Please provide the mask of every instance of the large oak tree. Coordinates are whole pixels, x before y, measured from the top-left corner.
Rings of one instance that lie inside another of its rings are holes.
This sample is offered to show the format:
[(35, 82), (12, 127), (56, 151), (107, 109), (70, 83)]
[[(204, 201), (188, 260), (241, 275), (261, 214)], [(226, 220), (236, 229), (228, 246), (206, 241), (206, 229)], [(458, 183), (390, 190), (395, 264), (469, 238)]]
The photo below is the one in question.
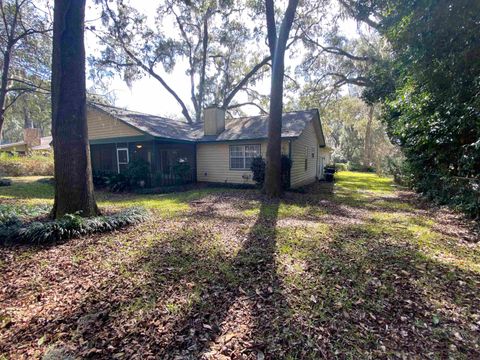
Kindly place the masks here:
[(270, 99), (269, 117), (268, 124), (268, 140), (266, 158), (266, 169), (264, 187), (265, 194), (270, 197), (276, 197), (280, 196), (282, 192), (281, 179), (281, 135), (282, 123), (283, 101), (283, 89), (285, 65), (284, 60), (286, 47), (298, 4), (298, 0), (289, 0), (277, 37), (274, 0), (266, 0), (265, 5), (268, 36), (268, 42), (273, 62), (272, 67)]
[(55, 199), (53, 211), (53, 216), (58, 218), (68, 213), (78, 213), (84, 216), (96, 215), (98, 211), (94, 196), (90, 155), (87, 130), (84, 32), (85, 0), (55, 0), (52, 66), (52, 129), (55, 165)]

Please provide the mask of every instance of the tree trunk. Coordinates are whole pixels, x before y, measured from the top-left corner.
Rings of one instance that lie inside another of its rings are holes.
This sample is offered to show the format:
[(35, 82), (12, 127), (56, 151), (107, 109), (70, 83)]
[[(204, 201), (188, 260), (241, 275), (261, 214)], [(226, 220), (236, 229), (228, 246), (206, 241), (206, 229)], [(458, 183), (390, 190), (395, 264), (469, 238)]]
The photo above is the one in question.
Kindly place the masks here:
[(271, 43), (276, 33), (274, 28), (275, 24), (271, 12), (273, 8), (273, 1), (266, 0), (267, 16), (267, 21), (269, 44), (270, 49), (274, 50), (272, 66), (272, 72), (268, 129), (268, 141), (267, 146), (264, 191), (268, 197), (275, 198), (281, 196), (282, 192), (281, 171), (281, 137), (282, 123), (283, 101), (284, 60), (286, 45), (295, 14), (298, 0), (290, 0), (281, 25), (278, 38), (276, 36), (274, 48)]
[(7, 48), (4, 53), (1, 81), (0, 84), (0, 133), (2, 132), (5, 114), (5, 110), (7, 97), (8, 85), (8, 80), (10, 67), (11, 55), (11, 46), (7, 44)]
[(28, 96), (25, 95), (21, 98), (23, 99), (22, 104), (22, 109), (24, 120), (24, 129), (33, 128), (34, 128), (33, 122), (30, 116), (28, 104)]
[(372, 133), (372, 126), (374, 110), (374, 106), (373, 104), (369, 106), (369, 112), (365, 135), (364, 150), (364, 155), (363, 164), (365, 168), (369, 166), (370, 166), (371, 159)]
[(85, 0), (55, 0), (52, 66), (52, 129), (55, 167), (55, 195), (53, 215), (56, 219), (68, 213), (78, 213), (83, 216), (91, 216), (96, 215), (98, 211), (94, 196), (90, 155), (87, 130), (86, 107), (85, 60), (84, 37)]

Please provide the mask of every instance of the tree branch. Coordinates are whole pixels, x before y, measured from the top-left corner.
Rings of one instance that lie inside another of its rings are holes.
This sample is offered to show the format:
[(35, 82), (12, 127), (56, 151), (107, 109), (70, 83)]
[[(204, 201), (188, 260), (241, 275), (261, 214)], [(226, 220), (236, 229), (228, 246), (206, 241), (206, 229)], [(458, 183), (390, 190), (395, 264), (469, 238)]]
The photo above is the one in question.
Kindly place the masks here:
[(262, 114), (266, 115), (269, 113), (259, 105), (253, 102), (242, 102), (244, 103), (239, 103), (227, 106), (229, 107), (225, 110), (237, 108), (248, 105), (254, 106), (258, 108), (261, 112)]
[(230, 103), (238, 92), (238, 91), (242, 89), (255, 74), (264, 66), (271, 60), (271, 56), (267, 56), (259, 63), (254, 66), (244, 77), (239, 83), (235, 85), (233, 89), (225, 98), (223, 102), (222, 106), (223, 110), (228, 108)]

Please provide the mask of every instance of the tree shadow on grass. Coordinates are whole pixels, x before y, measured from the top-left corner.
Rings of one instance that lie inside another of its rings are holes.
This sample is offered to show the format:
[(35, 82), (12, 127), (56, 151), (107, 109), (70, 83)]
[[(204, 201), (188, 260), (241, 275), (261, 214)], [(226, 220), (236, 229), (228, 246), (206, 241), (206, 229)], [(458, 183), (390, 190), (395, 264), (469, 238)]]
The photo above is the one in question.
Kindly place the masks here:
[[(372, 233), (368, 228), (350, 225), (337, 229), (332, 241), (320, 251), (310, 251), (304, 260), (308, 263), (308, 273), (303, 275), (315, 281), (313, 293), (321, 306), (312, 305), (305, 318), (299, 319), (299, 323), (321, 329), (317, 333), (324, 342), (324, 350), (328, 358), (340, 357), (345, 358), (474, 358), (480, 357), (478, 325), (478, 309), (480, 305), (480, 274), (444, 264), (425, 255), (416, 246), (399, 243), (382, 234)], [(309, 353), (304, 353), (300, 358), (310, 358)], [(303, 297), (308, 296), (308, 290)]]
[[(99, 284), (61, 317), (46, 319), (32, 319), (31, 323), (11, 334), (21, 343), (29, 343), (45, 336), (47, 345), (59, 341), (66, 344), (79, 356), (87, 358), (142, 357), (152, 356), (164, 359), (179, 357), (190, 359), (227, 357), (254, 358), (263, 354), (268, 358), (277, 358), (282, 348), (277, 335), (284, 324), (282, 317), (288, 310), (288, 305), (283, 295), (275, 258), (278, 202), (262, 200), (260, 214), (233, 255), (215, 246), (217, 232), (208, 230), (208, 225), (201, 227), (202, 220), (169, 234), (170, 242), (154, 242), (135, 257), (133, 261)], [(0, 343), (0, 351), (8, 351), (8, 343)], [(57, 338), (56, 333), (62, 333), (62, 338)]]

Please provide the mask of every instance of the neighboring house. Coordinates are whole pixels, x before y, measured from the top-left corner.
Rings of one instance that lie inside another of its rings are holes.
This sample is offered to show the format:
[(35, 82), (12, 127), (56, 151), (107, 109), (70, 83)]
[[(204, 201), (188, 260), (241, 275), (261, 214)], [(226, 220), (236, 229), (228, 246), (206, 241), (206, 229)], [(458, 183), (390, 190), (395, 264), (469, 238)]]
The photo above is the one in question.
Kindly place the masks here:
[[(109, 172), (122, 172), (132, 160), (142, 159), (150, 163), (154, 185), (159, 186), (176, 184), (180, 180), (184, 182), (206, 182), (240, 184), (254, 184), (250, 168), (251, 160), (258, 156), (265, 157), (267, 145), (267, 116), (259, 116), (225, 119), (225, 112), (218, 108), (208, 108), (204, 110), (203, 123), (191, 125), (183, 122), (99, 104), (89, 103), (87, 110), (88, 131), (93, 169), (94, 173)], [(312, 110), (284, 113), (282, 121), (282, 153), (292, 158), (292, 165), (290, 182), (292, 188), (308, 184), (323, 176), (323, 167), (329, 162), (330, 151), (326, 146), (318, 111)]]
[(0, 152), (18, 153), (24, 155), (30, 151), (51, 151), (52, 149), (51, 144), (52, 140), (52, 136), (41, 137), (40, 129), (32, 128), (24, 129), (24, 140), (19, 142), (4, 144), (0, 145)]

